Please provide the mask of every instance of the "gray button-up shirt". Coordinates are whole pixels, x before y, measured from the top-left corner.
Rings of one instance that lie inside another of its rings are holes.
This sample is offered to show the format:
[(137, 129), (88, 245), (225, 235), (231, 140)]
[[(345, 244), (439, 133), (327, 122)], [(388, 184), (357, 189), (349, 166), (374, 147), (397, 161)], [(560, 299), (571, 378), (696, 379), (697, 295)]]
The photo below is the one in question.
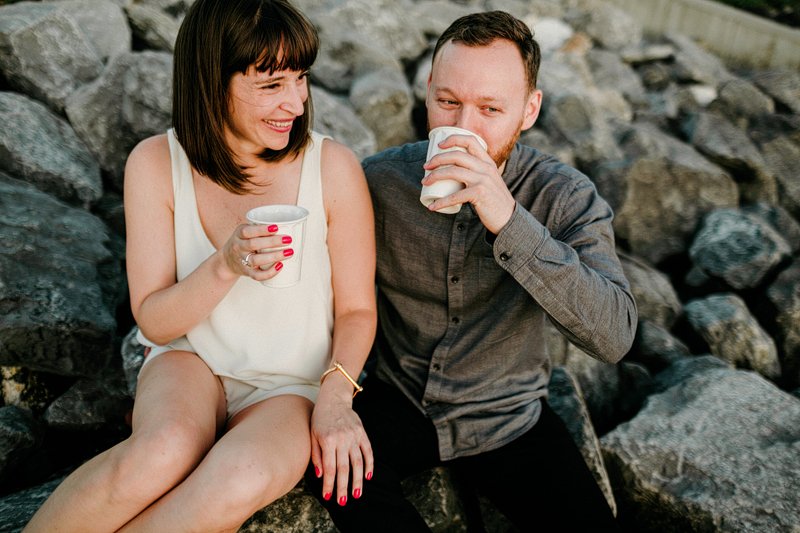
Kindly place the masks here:
[(419, 200), (428, 141), (391, 148), (363, 161), (374, 205), (376, 222), (379, 329), (375, 345), (377, 377), (399, 388), (435, 424), (442, 461), (495, 449), (520, 436), (537, 422), (541, 398), (546, 396), (550, 370), (544, 328), (547, 317), (574, 343), (592, 356), (606, 362), (617, 362), (630, 348), (638, 321), (635, 304), (615, 251), (611, 209), (585, 175), (528, 146), (516, 144), (502, 175), (517, 203), (511, 219), (496, 237), (487, 231), (469, 203), (456, 216), (429, 212)]

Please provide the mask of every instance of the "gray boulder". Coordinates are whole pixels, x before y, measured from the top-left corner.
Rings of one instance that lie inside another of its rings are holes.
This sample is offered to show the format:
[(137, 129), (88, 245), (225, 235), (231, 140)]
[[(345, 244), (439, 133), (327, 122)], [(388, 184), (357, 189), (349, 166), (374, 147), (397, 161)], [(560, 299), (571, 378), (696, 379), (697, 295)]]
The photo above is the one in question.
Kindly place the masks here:
[(137, 142), (147, 136), (164, 132), (171, 124), (171, 98), (172, 56), (164, 52), (145, 51), (128, 53), (116, 57), (111, 61), (101, 77), (77, 91), (69, 99), (66, 106), (66, 113), (78, 136), (84, 141), (99, 163), (101, 168), (109, 174), (115, 188), (121, 192), (125, 164), (128, 155)]
[(682, 310), (682, 306), (677, 294), (668, 277), (642, 260), (624, 253), (619, 253), (624, 273), (631, 285), (631, 290), (636, 303), (640, 320), (647, 320), (666, 328), (671, 327)]
[(611, 481), (616, 485), (621, 515), (630, 530), (645, 533), (682, 533), (688, 531), (750, 532), (793, 531), (800, 522), (796, 496), (800, 487), (800, 471), (797, 467), (798, 443), (800, 439), (800, 400), (782, 391), (756, 373), (722, 368), (712, 368), (693, 375), (662, 393), (651, 396), (639, 414), (600, 439)]
[(755, 370), (768, 379), (775, 381), (780, 377), (781, 371), (777, 350), (774, 341), (759, 324), (740, 297), (734, 294), (714, 294), (705, 298), (692, 300), (684, 308), (688, 322), (707, 343), (712, 354), (739, 367)]
[(103, 189), (99, 166), (67, 122), (40, 103), (21, 94), (0, 91), (0, 121), (4, 126), (0, 131), (0, 170), (20, 178), (42, 190), (70, 203), (87, 208), (102, 196)]
[(377, 146), (374, 133), (365, 125), (345, 99), (338, 97), (319, 87), (313, 87), (314, 121), (313, 128), (320, 133), (328, 135), (349, 147), (360, 160), (375, 153)]
[(626, 159), (601, 163), (592, 175), (600, 191), (615, 211), (614, 227), (618, 237), (626, 240), (633, 253), (654, 264), (673, 255), (685, 252), (698, 224), (705, 214), (719, 207), (730, 207), (738, 205), (738, 192), (736, 184), (726, 172), (703, 157), (691, 147), (649, 124), (636, 123), (622, 135), (621, 145)]
[(768, 170), (762, 156), (745, 131), (735, 126), (726, 118), (714, 113), (701, 112), (688, 116), (682, 123), (683, 132), (688, 140), (697, 150), (729, 172), (738, 183), (742, 200), (746, 202), (766, 201), (772, 203), (777, 203), (777, 186), (774, 176)]
[(99, 430), (105, 427), (115, 427), (124, 423), (126, 413), (131, 407), (131, 400), (125, 383), (121, 376), (114, 373), (108, 372), (97, 379), (80, 379), (62, 395), (51, 403), (44, 413), (43, 419), (50, 428), (71, 431), (90, 431)]
[(411, 119), (411, 111), (414, 101), (410, 86), (401, 70), (385, 68), (370, 72), (356, 79), (352, 85), (349, 98), (356, 113), (364, 123), (375, 134), (376, 148), (380, 150), (413, 140), (415, 136)]
[(658, 324), (647, 320), (640, 320), (631, 353), (626, 359), (642, 363), (653, 373), (659, 372), (683, 358), (689, 356), (691, 352), (684, 342), (672, 334), (669, 330)]
[(777, 137), (761, 145), (761, 150), (770, 171), (776, 178), (778, 192), (778, 203), (800, 221), (800, 146), (785, 137)]
[(800, 114), (800, 75), (795, 71), (784, 69), (774, 69), (772, 70), (760, 71), (753, 73), (751, 80), (779, 104), (778, 105), (795, 114)]
[(770, 314), (773, 318), (776, 337), (784, 371), (784, 377), (790, 386), (797, 386), (800, 382), (800, 263), (796, 260), (790, 267), (782, 271), (766, 290), (766, 296), (770, 306)]
[(99, 219), (85, 211), (73, 208), (19, 181), (0, 175), (0, 305), (4, 311), (0, 317), (0, 364), (18, 366), (65, 375), (94, 375), (105, 367), (112, 353), (112, 341), (116, 327), (113, 300), (106, 291), (123, 286), (123, 277), (118, 259), (114, 256), (108, 228)]
[(783, 237), (767, 222), (758, 216), (747, 213), (739, 209), (718, 209), (708, 214), (704, 219), (689, 250), (689, 255), (695, 267), (701, 270), (706, 275), (724, 280), (733, 289), (745, 289), (757, 287), (774, 268), (791, 255), (791, 249)]
[(140, 3), (132, 3), (125, 8), (134, 35), (140, 40), (146, 44), (149, 49), (170, 52), (174, 51), (175, 42), (180, 25), (179, 21), (172, 17), (162, 10), (154, 6)]
[(13, 475), (16, 467), (26, 460), (38, 445), (43, 436), (43, 430), (34, 419), (30, 412), (16, 406), (7, 405), (0, 408), (0, 483), (4, 482)]

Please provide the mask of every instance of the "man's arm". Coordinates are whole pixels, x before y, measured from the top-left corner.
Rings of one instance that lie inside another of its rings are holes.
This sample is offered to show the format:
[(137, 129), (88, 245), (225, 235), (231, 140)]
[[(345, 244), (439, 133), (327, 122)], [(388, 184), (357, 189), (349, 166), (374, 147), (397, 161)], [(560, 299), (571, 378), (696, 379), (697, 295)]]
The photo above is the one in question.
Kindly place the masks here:
[(518, 204), (508, 222), (496, 237), (493, 247), (496, 262), (517, 280), (548, 314), (555, 325), (569, 340), (593, 357), (605, 362), (617, 363), (628, 351), (633, 341), (637, 324), (637, 311), (635, 303), (615, 250), (612, 224), (613, 212), (588, 179), (583, 179), (556, 198), (555, 212), (559, 218), (550, 224), (553, 234), (529, 212)]

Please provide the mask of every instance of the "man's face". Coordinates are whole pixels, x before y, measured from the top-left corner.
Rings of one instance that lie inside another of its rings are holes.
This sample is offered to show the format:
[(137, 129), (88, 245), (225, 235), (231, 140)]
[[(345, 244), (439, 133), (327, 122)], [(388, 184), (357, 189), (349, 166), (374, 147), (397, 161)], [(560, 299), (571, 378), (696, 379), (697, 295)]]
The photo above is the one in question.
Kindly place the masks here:
[(541, 91), (529, 92), (523, 61), (517, 48), (512, 42), (500, 39), (487, 46), (474, 47), (451, 41), (442, 46), (434, 59), (431, 74), (429, 78), (426, 103), (429, 129), (441, 126), (455, 126), (475, 132), (487, 142), (489, 154), (499, 167), (505, 162), (521, 132), (531, 127), (538, 116), (541, 103)]

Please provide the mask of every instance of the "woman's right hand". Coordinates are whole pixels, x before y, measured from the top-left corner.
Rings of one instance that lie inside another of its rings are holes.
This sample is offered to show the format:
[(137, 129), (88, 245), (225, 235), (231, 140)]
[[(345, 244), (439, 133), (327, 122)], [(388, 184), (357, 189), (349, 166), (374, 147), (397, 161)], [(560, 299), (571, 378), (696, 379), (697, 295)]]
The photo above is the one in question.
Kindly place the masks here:
[(282, 261), (291, 257), (294, 253), (291, 236), (278, 234), (278, 225), (263, 225), (243, 224), (238, 226), (220, 251), (223, 257), (225, 265), (230, 272), (236, 276), (247, 276), (257, 281), (262, 281), (270, 279), (278, 274), (283, 266)]

